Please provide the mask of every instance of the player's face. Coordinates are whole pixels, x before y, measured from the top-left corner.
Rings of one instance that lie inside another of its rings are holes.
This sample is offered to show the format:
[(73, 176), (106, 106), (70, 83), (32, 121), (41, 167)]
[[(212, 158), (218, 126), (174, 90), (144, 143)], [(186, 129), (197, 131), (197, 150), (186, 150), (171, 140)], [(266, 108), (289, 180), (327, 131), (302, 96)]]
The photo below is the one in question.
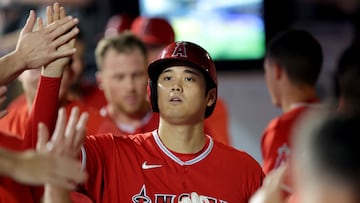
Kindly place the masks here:
[(110, 49), (105, 55), (103, 59), (102, 69), (97, 76), (98, 81), (101, 89), (103, 89), (105, 96), (110, 106), (115, 109), (127, 115), (132, 115), (140, 113), (148, 103), (147, 100), (147, 61), (139, 49), (134, 49), (129, 52), (119, 53), (115, 49)]
[(176, 123), (181, 123), (194, 124), (203, 121), (206, 107), (207, 105), (211, 105), (214, 97), (214, 88), (205, 96), (206, 86), (204, 75), (196, 69), (184, 66), (174, 66), (165, 69), (159, 76), (157, 85), (158, 99), (158, 104), (161, 118), (163, 118), (169, 122)]
[(281, 106), (280, 102), (278, 89), (276, 83), (276, 74), (274, 65), (269, 58), (265, 58), (264, 64), (265, 76), (266, 83), (269, 94), (272, 102), (274, 106), (280, 107)]

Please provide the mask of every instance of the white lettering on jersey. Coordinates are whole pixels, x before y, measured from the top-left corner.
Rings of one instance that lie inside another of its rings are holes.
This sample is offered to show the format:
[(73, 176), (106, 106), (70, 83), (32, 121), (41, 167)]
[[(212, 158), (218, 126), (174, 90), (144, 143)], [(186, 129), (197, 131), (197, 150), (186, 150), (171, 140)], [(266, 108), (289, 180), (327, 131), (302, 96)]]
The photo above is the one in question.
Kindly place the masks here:
[(275, 164), (275, 168), (279, 167), (282, 163), (286, 162), (291, 152), (291, 151), (287, 144), (285, 143), (280, 147), (279, 146), (278, 151), (277, 158)]
[(146, 160), (142, 165), (142, 169), (147, 170), (145, 169), (150, 169), (162, 167), (162, 165), (153, 165), (147, 164)]
[[(154, 203), (176, 203), (185, 197), (190, 197), (190, 193), (183, 193), (178, 195), (172, 194), (154, 194)], [(146, 188), (144, 184), (141, 188), (140, 192), (132, 197), (132, 199), (133, 203), (138, 203), (142, 202), (147, 203), (152, 203), (151, 197), (147, 196), (146, 192)], [(203, 195), (200, 195), (211, 203), (228, 203), (226, 201), (211, 197)], [(203, 200), (201, 203), (205, 202), (205, 199), (204, 199)]]

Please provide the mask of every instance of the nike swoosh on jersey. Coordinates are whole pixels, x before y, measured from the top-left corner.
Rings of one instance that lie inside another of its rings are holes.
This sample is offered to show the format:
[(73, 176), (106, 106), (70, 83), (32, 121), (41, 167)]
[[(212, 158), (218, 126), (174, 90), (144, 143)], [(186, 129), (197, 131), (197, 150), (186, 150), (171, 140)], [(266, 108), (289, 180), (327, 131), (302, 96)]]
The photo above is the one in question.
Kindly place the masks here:
[(142, 165), (142, 169), (146, 170), (147, 169), (159, 168), (163, 166), (161, 165), (153, 165), (147, 164), (146, 160)]

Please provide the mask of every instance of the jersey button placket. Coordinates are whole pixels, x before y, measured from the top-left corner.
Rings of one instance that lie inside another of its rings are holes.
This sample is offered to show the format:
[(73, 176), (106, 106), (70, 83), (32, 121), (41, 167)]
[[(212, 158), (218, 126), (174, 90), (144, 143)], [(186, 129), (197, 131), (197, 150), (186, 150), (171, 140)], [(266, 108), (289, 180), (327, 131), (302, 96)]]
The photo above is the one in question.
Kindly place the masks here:
[(186, 185), (187, 180), (188, 166), (184, 165), (186, 166), (183, 166), (183, 180), (182, 185), (184, 189), (187, 189), (187, 183)]

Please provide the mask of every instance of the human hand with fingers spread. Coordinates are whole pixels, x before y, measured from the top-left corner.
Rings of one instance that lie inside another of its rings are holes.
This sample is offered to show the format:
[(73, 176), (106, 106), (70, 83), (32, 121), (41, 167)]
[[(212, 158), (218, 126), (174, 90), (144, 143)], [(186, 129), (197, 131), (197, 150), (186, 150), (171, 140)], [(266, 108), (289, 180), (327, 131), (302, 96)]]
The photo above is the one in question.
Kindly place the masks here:
[(46, 149), (43, 141), (39, 141), (42, 147), (37, 147), (37, 149), (41, 151), (46, 150), (44, 151), (50, 150), (52, 153), (62, 155), (67, 157), (78, 158), (80, 150), (86, 134), (86, 122), (88, 118), (88, 114), (83, 112), (79, 118), (79, 107), (73, 107), (71, 111), (69, 119), (67, 125), (66, 122), (67, 118), (66, 117), (66, 112), (64, 108), (59, 109), (58, 117), (55, 129), (52, 137), (50, 143), (47, 142)]
[(60, 58), (72, 55), (75, 51), (75, 49), (71, 48), (60, 50), (58, 48), (72, 39), (78, 34), (79, 30), (75, 27), (79, 20), (69, 16), (60, 20), (50, 24), (43, 29), (35, 31), (33, 31), (36, 21), (36, 15), (34, 11), (30, 11), (27, 21), (20, 34), (15, 50), (8, 54), (0, 58), (0, 66), (2, 67), (0, 77), (0, 84), (5, 84), (15, 78), (26, 69), (33, 69), (38, 68)]
[(33, 31), (36, 21), (35, 11), (31, 11), (28, 19), (25, 26), (22, 30), (20, 34), (19, 39), (15, 51), (19, 52), (22, 57), (18, 59), (24, 60), (25, 68), (38, 68), (56, 59), (71, 55), (76, 51), (73, 48), (64, 50), (58, 50), (58, 48), (72, 39), (78, 34), (79, 30), (74, 26), (78, 23), (78, 19), (74, 19), (69, 16), (58, 21), (47, 25), (46, 28), (40, 29), (37, 31)]
[[(59, 111), (58, 118), (54, 132), (50, 142), (47, 142), (49, 135), (45, 125), (39, 125), (39, 132), (37, 149), (40, 153), (47, 154), (49, 153), (55, 156), (59, 156), (64, 157), (71, 159), (76, 160), (79, 154), (85, 135), (86, 122), (88, 117), (88, 113), (82, 113), (79, 118), (79, 110), (76, 106), (71, 110), (71, 114), (67, 124), (66, 125), (66, 120), (67, 120), (65, 111), (62, 107)], [(59, 202), (63, 203), (70, 202), (70, 194), (69, 187), (59, 187), (59, 185), (50, 182), (45, 184), (44, 201), (46, 203), (55, 203)]]
[[(69, 64), (71, 57), (70, 55), (69, 57), (65, 57), (55, 60), (47, 65), (46, 66), (43, 70), (43, 75), (49, 77), (61, 77), (64, 68), (66, 68)], [(60, 6), (60, 4), (58, 3), (54, 3), (52, 7), (50, 6), (47, 7), (46, 18), (47, 24), (48, 26), (53, 23), (59, 21), (63, 19), (66, 19), (66, 12), (64, 7)], [(71, 40), (57, 48), (58, 51), (62, 51), (66, 50), (75, 49), (75, 38), (71, 39)], [(41, 19), (37, 21), (40, 29), (44, 29), (44, 25)]]
[[(79, 151), (83, 140), (85, 136), (85, 128), (88, 116), (86, 112), (79, 117), (78, 109), (75, 108), (69, 119), (68, 123), (66, 123), (66, 115), (63, 108), (59, 112), (56, 128), (50, 141), (49, 140), (49, 133), (47, 128), (44, 124), (40, 123), (38, 132), (37, 151), (29, 150), (25, 152), (17, 153), (19, 152), (10, 153), (5, 151), (1, 151), (2, 155), (6, 153), (13, 158), (11, 164), (11, 170), (3, 172), (7, 175), (20, 182), (28, 184), (37, 185), (48, 184), (54, 187), (69, 189), (74, 189), (77, 183), (81, 183), (85, 180), (87, 175), (82, 169), (81, 164), (75, 157), (76, 154), (75, 151)], [(70, 152), (69, 149), (73, 149), (77, 149)]]

